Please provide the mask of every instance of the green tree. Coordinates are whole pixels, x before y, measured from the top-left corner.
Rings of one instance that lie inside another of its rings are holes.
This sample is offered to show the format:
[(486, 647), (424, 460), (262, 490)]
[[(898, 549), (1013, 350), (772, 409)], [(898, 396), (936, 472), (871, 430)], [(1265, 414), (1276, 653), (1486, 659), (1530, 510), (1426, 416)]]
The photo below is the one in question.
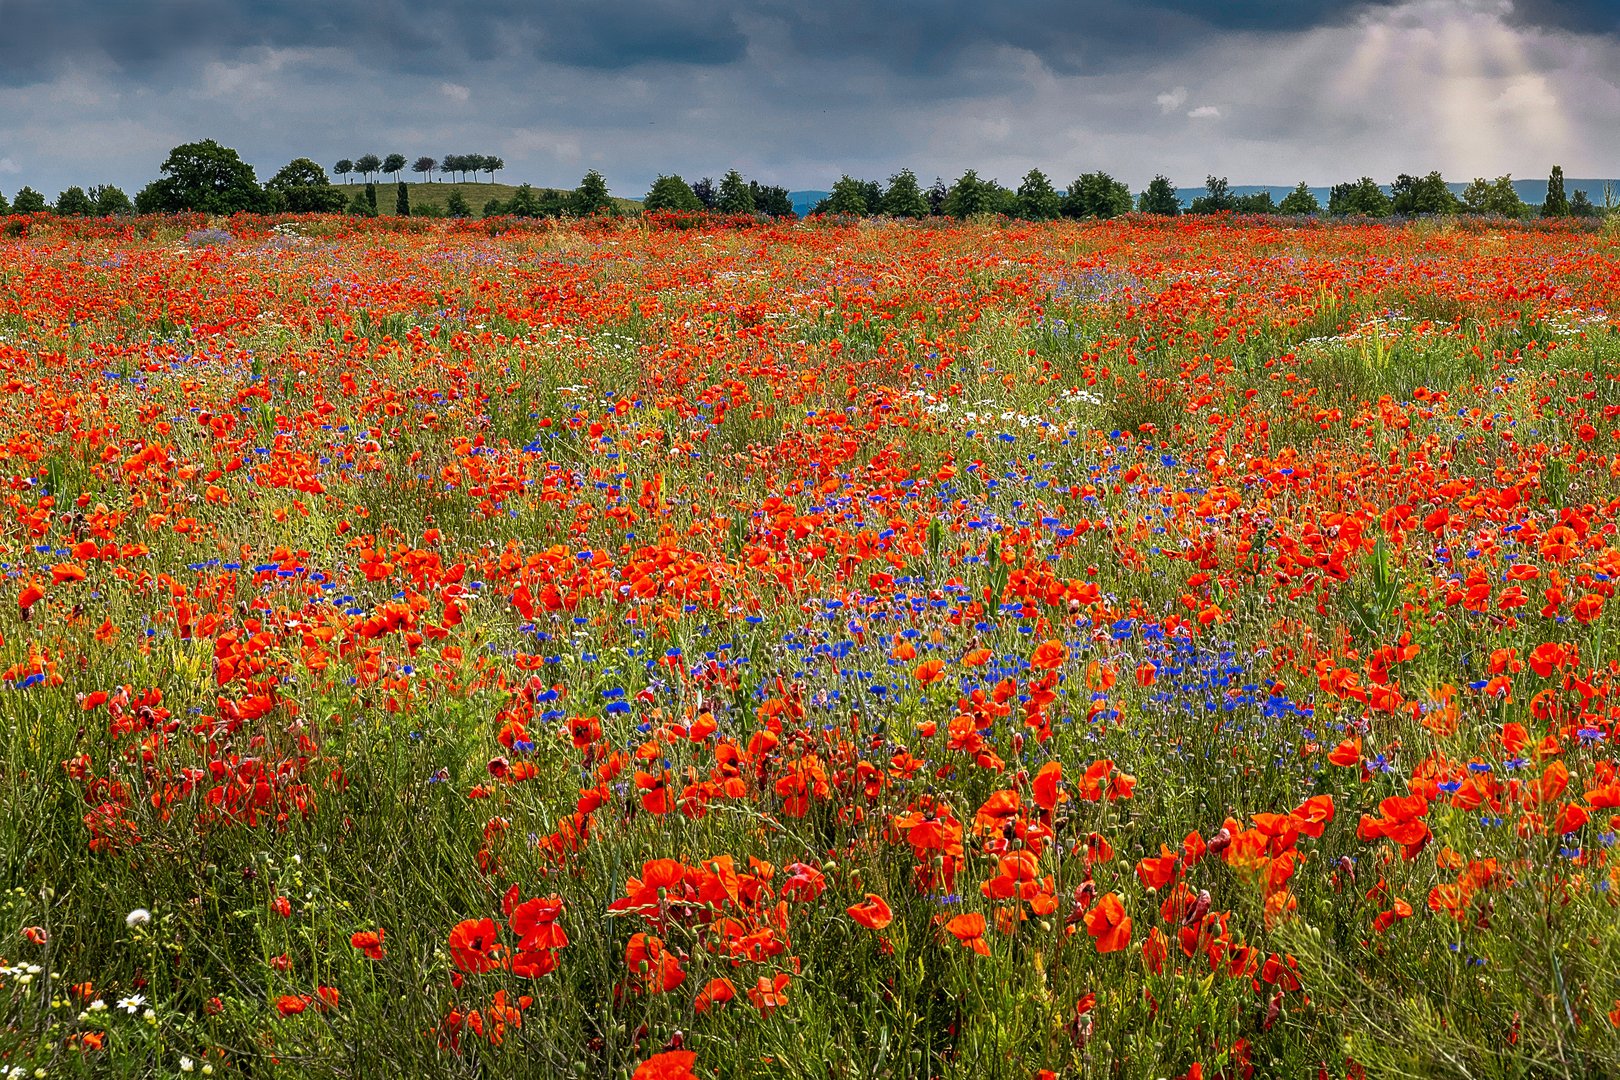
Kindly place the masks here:
[(1278, 213), (1278, 208), (1269, 189), (1244, 195), (1236, 195), (1232, 197), (1232, 209), (1235, 213), (1247, 215), (1272, 215)]
[(487, 200), (482, 209), (480, 216), (484, 218), (498, 217), (508, 213), (507, 206), (498, 197)]
[(505, 213), (515, 217), (542, 217), (542, 205), (531, 184), (525, 183), (518, 186), (513, 195), (506, 203)]
[(827, 198), (820, 204), (821, 212), (835, 215), (861, 217), (870, 213), (863, 183), (844, 173), (834, 185)]
[(61, 216), (92, 216), (95, 212), (95, 204), (82, 188), (77, 186), (72, 186), (60, 193), (53, 207), (54, 212)]
[(711, 178), (704, 177), (691, 185), (692, 190), (704, 209), (711, 210), (717, 209), (718, 198), (715, 186)]
[(400, 217), (410, 217), (411, 215), (408, 185), (402, 181), (396, 181), (396, 193), (395, 214)]
[(1281, 214), (1298, 216), (1313, 215), (1321, 211), (1319, 201), (1303, 179), (1281, 202), (1278, 209)]
[(134, 213), (134, 206), (127, 194), (117, 187), (110, 185), (96, 185), (89, 190), (88, 194), (95, 204), (95, 215), (100, 216), (126, 216)]
[(960, 219), (997, 212), (998, 192), (1000, 185), (994, 181), (981, 179), (975, 170), (969, 169), (952, 184), (944, 203), (943, 212), (948, 215)]
[(1463, 206), (1466, 212), (1477, 215), (1516, 218), (1523, 218), (1529, 216), (1530, 208), (1520, 198), (1513, 186), (1510, 175), (1505, 174), (1490, 182), (1482, 178), (1475, 178), (1464, 191), (1461, 197)]
[(1546, 217), (1558, 217), (1571, 216), (1571, 207), (1565, 191), (1564, 175), (1561, 165), (1554, 165), (1549, 176), (1547, 195), (1541, 209), (1541, 216)]
[(25, 186), (17, 192), (13, 202), (12, 212), (16, 214), (28, 214), (45, 212), (49, 209), (43, 195), (29, 186)]
[(885, 215), (898, 218), (920, 218), (928, 215), (930, 211), (928, 202), (915, 173), (909, 169), (904, 169), (889, 177), (888, 185), (879, 203), (878, 210)]
[(364, 217), (377, 217), (377, 210), (366, 198), (363, 191), (356, 191), (346, 208), (346, 212), (351, 216)]
[(370, 180), (371, 174), (379, 171), (382, 163), (380, 158), (375, 154), (368, 153), (359, 157), (354, 160), (355, 170), (362, 174), (363, 179)]
[(1192, 214), (1209, 214), (1235, 210), (1235, 199), (1230, 190), (1230, 186), (1226, 177), (1206, 176), (1205, 193), (1193, 199), (1187, 211)]
[(1045, 221), (1057, 218), (1061, 212), (1062, 199), (1053, 187), (1046, 175), (1039, 168), (1032, 168), (1021, 181), (1016, 193), (1016, 215), (1021, 219), (1033, 221)]
[(266, 207), (266, 197), (256, 180), (253, 168), (240, 159), (236, 151), (211, 139), (175, 147), (161, 167), (162, 177), (148, 185), (136, 198), (137, 211), (145, 213), (199, 212), (217, 214), (260, 211)]
[(501, 157), (493, 155), (482, 155), (480, 164), (480, 168), (489, 174), (490, 181), (493, 182), (495, 173), (502, 170), (506, 167), (504, 161)]
[(716, 209), (728, 214), (741, 214), (752, 213), (755, 209), (751, 193), (741, 174), (733, 168), (724, 175), (716, 193)]
[(1182, 212), (1176, 188), (1166, 176), (1159, 174), (1153, 179), (1139, 197), (1137, 208), (1142, 213), (1164, 216), (1177, 216)]
[(459, 155), (459, 161), (464, 174), (470, 173), (472, 182), (478, 182), (478, 173), (483, 170), (485, 157), (483, 154), (474, 153)]
[(403, 154), (391, 153), (384, 158), (380, 167), (381, 171), (393, 175), (395, 182), (399, 182), (399, 173), (406, 168), (406, 159)]
[(297, 158), (281, 168), (265, 185), (267, 191), (275, 197), (281, 209), (294, 213), (334, 213), (342, 210), (345, 204), (344, 193), (331, 185), (325, 171), (310, 158)]
[(1071, 218), (1110, 218), (1129, 213), (1133, 204), (1128, 187), (1105, 172), (1099, 171), (1080, 175), (1068, 187), (1062, 201), (1061, 210), (1063, 216)]
[(446, 204), (446, 211), (451, 217), (466, 218), (471, 216), (471, 209), (459, 189), (452, 191)]
[(1461, 207), (1439, 171), (1432, 171), (1424, 177), (1400, 174), (1393, 183), (1391, 191), (1391, 211), (1395, 214), (1406, 216), (1453, 214)]
[(365, 199), (375, 216), (378, 210), (376, 185), (369, 181), (365, 186)]
[(759, 184), (751, 179), (749, 183), (750, 192), (753, 198), (756, 212), (775, 218), (791, 217), (795, 216), (790, 194), (785, 187)]
[(925, 197), (928, 203), (930, 216), (943, 216), (946, 212), (945, 207), (949, 197), (949, 188), (941, 177), (937, 176), (925, 193)]
[(431, 182), (433, 170), (439, 165), (434, 157), (424, 155), (419, 157), (411, 166), (412, 170), (420, 175), (425, 175), (426, 179)]
[(1328, 213), (1337, 216), (1387, 217), (1391, 212), (1391, 200), (1371, 177), (1363, 177), (1356, 181), (1335, 185), (1330, 191)]
[(678, 174), (670, 175), (661, 174), (657, 178), (643, 201), (645, 212), (674, 211), (696, 212), (704, 209), (703, 205), (691, 188)]
[(451, 175), (451, 182), (456, 182), (458, 174), (461, 170), (461, 155), (453, 154), (446, 154), (441, 157), (439, 165), (440, 171)]
[(569, 212), (576, 217), (588, 217), (601, 214), (612, 215), (616, 209), (604, 177), (599, 171), (592, 169), (582, 179), (569, 200)]
[(336, 162), (333, 168), (333, 173), (346, 181), (346, 177), (355, 171), (355, 165), (353, 161), (345, 158)]
[(4, 194), (0, 191), (0, 216), (8, 215), (11, 211), (11, 207)]
[[(1585, 189), (1577, 189), (1570, 198), (1570, 214), (1575, 217), (1590, 218), (1601, 216), (1601, 210), (1592, 202)], [(0, 208), (0, 213), (5, 212)]]

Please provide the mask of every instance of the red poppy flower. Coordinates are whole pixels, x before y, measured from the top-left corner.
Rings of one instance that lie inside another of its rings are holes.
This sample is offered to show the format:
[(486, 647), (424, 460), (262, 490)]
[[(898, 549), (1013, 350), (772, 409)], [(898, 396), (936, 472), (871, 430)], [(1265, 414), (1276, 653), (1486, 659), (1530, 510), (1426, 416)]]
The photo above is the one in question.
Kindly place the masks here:
[(863, 902), (848, 907), (847, 912), (851, 918), (864, 927), (874, 930), (882, 930), (891, 924), (893, 918), (891, 909), (884, 899), (877, 894), (867, 893)]
[(448, 944), (453, 961), (460, 970), (471, 973), (481, 973), (490, 971), (500, 966), (500, 946), (498, 942), (498, 928), (492, 919), (486, 917), (478, 920), (469, 919), (457, 924), (449, 933)]
[(1132, 938), (1132, 920), (1125, 912), (1121, 899), (1115, 892), (1109, 892), (1100, 898), (1085, 918), (1088, 934), (1096, 940), (1096, 947), (1101, 954), (1121, 950), (1129, 946)]

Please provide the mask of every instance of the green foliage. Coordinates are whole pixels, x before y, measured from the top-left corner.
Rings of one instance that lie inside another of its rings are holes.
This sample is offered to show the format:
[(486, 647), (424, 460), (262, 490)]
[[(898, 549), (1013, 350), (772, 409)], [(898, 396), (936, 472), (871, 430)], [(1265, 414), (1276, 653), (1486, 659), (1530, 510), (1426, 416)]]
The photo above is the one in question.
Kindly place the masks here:
[(844, 174), (834, 185), (827, 198), (818, 205), (817, 211), (821, 213), (858, 217), (865, 216), (874, 209), (868, 205), (863, 183)]
[(11, 213), (16, 214), (42, 214), (51, 208), (45, 204), (45, 196), (25, 185), (17, 193), (17, 197), (11, 201)]
[(975, 170), (969, 169), (952, 185), (942, 211), (949, 216), (961, 219), (1000, 212), (1002, 201), (999, 196), (1004, 189), (994, 180), (981, 179)]
[(95, 203), (79, 186), (71, 186), (59, 194), (53, 208), (55, 213), (61, 216), (92, 216), (95, 212)]
[(431, 182), (433, 170), (439, 165), (437, 159), (426, 155), (418, 157), (411, 165), (412, 171), (424, 177)]
[(644, 200), (643, 205), (646, 212), (671, 211), (698, 211), (705, 208), (688, 183), (678, 174), (665, 175), (661, 174), (655, 181)]
[(749, 180), (749, 188), (754, 200), (756, 212), (774, 218), (791, 217), (795, 214), (790, 193), (784, 186), (760, 186), (756, 181)]
[(1153, 179), (1139, 197), (1137, 209), (1143, 213), (1164, 216), (1176, 216), (1182, 213), (1176, 189), (1166, 176), (1159, 174)]
[(1570, 216), (1585, 218), (1593, 218), (1601, 216), (1602, 211), (1592, 203), (1585, 189), (1577, 189), (1570, 198), (1569, 205)]
[(355, 170), (361, 173), (363, 177), (369, 180), (372, 174), (380, 170), (381, 166), (381, 159), (375, 154), (368, 153), (355, 159), (354, 164)]
[(691, 185), (692, 191), (704, 209), (712, 210), (717, 208), (717, 193), (712, 178), (704, 177)]
[(1392, 210), (1391, 200), (1371, 177), (1363, 177), (1356, 181), (1338, 184), (1331, 188), (1328, 212), (1336, 216), (1388, 217)]
[(903, 169), (890, 177), (878, 209), (887, 216), (902, 218), (920, 218), (930, 214), (930, 207), (914, 172), (909, 169)]
[(1234, 213), (1249, 215), (1267, 215), (1279, 213), (1269, 189), (1244, 195), (1233, 196), (1232, 206)]
[(1230, 186), (1226, 178), (1211, 175), (1206, 178), (1205, 194), (1194, 199), (1190, 205), (1188, 212), (1194, 214), (1206, 214), (1231, 211), (1235, 209), (1235, 199), (1230, 190)]
[(374, 216), (378, 212), (377, 194), (375, 184), (368, 182), (365, 187), (365, 198)]
[(1463, 192), (1461, 199), (1464, 210), (1470, 214), (1521, 219), (1529, 216), (1531, 209), (1518, 195), (1512, 184), (1511, 175), (1505, 174), (1490, 182), (1482, 178), (1475, 178)]
[(471, 216), (471, 208), (460, 191), (456, 190), (452, 192), (445, 208), (449, 216), (459, 218), (466, 218)]
[(5, 215), (11, 213), (11, 207), (4, 194), (0, 191), (0, 215)]
[(136, 196), (136, 209), (142, 213), (200, 212), (214, 214), (262, 211), (268, 205), (264, 192), (258, 184), (252, 166), (242, 161), (235, 150), (209, 139), (174, 147), (161, 167), (162, 177), (149, 184)]
[(1432, 171), (1424, 177), (1417, 177), (1406, 174), (1399, 175), (1392, 186), (1391, 199), (1391, 209), (1394, 214), (1412, 216), (1456, 214), (1461, 208), (1461, 204), (1449, 189), (1440, 172)]
[(411, 213), (410, 209), (409, 188), (405, 182), (399, 181), (396, 185), (395, 215), (402, 217), (409, 217)]
[(333, 168), (333, 173), (340, 177), (346, 177), (355, 171), (355, 163), (350, 159), (345, 158), (337, 161)]
[(616, 206), (610, 194), (604, 176), (598, 171), (592, 168), (582, 179), (574, 191), (569, 204), (569, 212), (578, 217), (587, 217), (603, 214), (611, 216), (616, 213)]
[(1131, 194), (1127, 186), (1104, 171), (1081, 174), (1068, 187), (1062, 201), (1061, 210), (1063, 216), (1076, 219), (1093, 218), (1108, 219), (1129, 213), (1133, 205)]
[(380, 172), (392, 174), (398, 182), (398, 174), (406, 168), (406, 158), (400, 153), (391, 153), (384, 158), (380, 166)]
[(1016, 192), (1016, 215), (1024, 220), (1041, 221), (1051, 220), (1060, 216), (1063, 200), (1053, 187), (1047, 176), (1039, 168), (1030, 170), (1025, 176)]
[(1279, 212), (1286, 215), (1312, 215), (1320, 212), (1321, 208), (1319, 201), (1309, 188), (1303, 179), (1290, 194), (1284, 198), (1278, 208)]
[(716, 208), (725, 213), (732, 214), (752, 213), (755, 208), (751, 191), (739, 172), (733, 168), (724, 175), (716, 194)]
[(132, 201), (120, 188), (112, 185), (95, 185), (89, 189), (88, 194), (95, 205), (95, 216), (121, 216), (134, 214), (134, 207)]
[(367, 217), (376, 217), (378, 212), (372, 201), (367, 199), (363, 193), (356, 192), (347, 206), (346, 211), (350, 216)]
[(1565, 191), (1564, 174), (1561, 165), (1554, 165), (1549, 176), (1547, 195), (1541, 209), (1541, 216), (1546, 217), (1563, 217), (1572, 215), (1571, 205)]
[(480, 216), (484, 218), (491, 218), (506, 215), (508, 212), (504, 203), (499, 198), (491, 198), (485, 202), (482, 208)]
[(279, 209), (294, 213), (329, 213), (341, 211), (345, 204), (343, 194), (332, 186), (324, 170), (310, 158), (297, 158), (283, 167), (265, 184), (266, 190), (276, 199)]

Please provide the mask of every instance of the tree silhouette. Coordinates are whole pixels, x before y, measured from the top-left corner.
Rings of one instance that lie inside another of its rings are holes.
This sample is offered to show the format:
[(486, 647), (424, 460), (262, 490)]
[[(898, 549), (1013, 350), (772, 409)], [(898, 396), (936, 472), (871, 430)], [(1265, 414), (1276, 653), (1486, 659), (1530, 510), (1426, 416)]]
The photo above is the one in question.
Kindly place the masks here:
[(437, 160), (430, 156), (420, 156), (411, 166), (412, 170), (419, 174), (425, 174), (427, 180), (431, 182), (433, 170), (438, 166)]
[(405, 169), (407, 162), (403, 154), (391, 153), (385, 157), (381, 163), (381, 171), (392, 174), (397, 183), (399, 179), (399, 173)]
[(333, 168), (334, 174), (346, 180), (347, 176), (355, 171), (355, 166), (353, 161), (345, 158), (336, 162)]

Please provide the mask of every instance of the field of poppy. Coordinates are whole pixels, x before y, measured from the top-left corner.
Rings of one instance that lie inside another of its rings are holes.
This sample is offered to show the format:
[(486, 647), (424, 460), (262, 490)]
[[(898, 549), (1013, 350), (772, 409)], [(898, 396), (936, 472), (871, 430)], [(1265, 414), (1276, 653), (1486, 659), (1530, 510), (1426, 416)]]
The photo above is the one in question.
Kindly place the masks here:
[(1615, 234), (1550, 228), (1153, 220), (1020, 227), (654, 222), (574, 223), (164, 219), (13, 222), (0, 241), (0, 568), (0, 1076), (1142, 1077), (1611, 1076), (1620, 1065), (1616, 722), (1620, 720), (1620, 251)]

